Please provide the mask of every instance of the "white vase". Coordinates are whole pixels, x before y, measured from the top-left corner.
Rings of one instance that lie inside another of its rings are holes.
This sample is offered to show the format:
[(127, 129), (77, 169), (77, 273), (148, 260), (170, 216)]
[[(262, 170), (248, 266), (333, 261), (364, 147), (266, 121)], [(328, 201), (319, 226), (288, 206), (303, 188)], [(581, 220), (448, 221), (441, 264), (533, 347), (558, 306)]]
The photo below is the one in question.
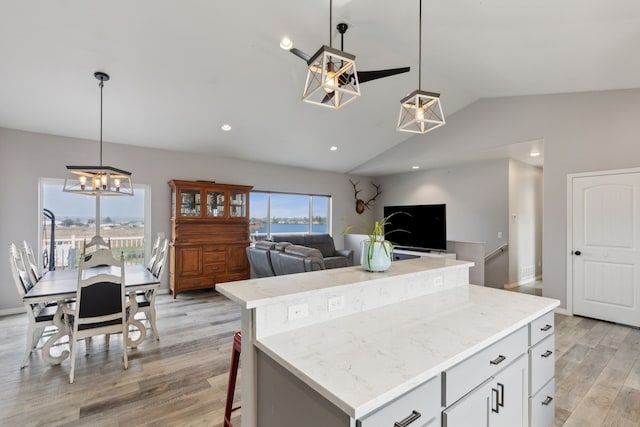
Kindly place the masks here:
[(388, 242), (382, 242), (378, 241), (374, 242), (373, 252), (371, 257), (369, 258), (371, 241), (367, 240), (362, 241), (361, 262), (364, 269), (368, 271), (374, 271), (378, 272), (385, 271), (390, 267), (392, 260), (392, 245)]

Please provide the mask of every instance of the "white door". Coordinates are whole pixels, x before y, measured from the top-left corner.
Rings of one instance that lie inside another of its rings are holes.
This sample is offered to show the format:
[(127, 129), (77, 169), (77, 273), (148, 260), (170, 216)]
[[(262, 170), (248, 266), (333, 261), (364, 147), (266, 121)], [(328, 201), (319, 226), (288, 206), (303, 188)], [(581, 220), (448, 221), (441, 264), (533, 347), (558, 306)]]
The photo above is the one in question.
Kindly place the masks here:
[(573, 299), (574, 314), (640, 327), (640, 251), (638, 247), (640, 240), (639, 216), (640, 212), (640, 172), (593, 176), (575, 177), (572, 184), (573, 200), (572, 249)]

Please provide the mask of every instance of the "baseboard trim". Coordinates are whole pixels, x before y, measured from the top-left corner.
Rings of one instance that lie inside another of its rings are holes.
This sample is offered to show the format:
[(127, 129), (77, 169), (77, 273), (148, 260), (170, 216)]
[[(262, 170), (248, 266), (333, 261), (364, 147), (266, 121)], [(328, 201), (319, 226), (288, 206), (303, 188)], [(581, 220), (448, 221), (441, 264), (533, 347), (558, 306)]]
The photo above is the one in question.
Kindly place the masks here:
[(12, 308), (0, 310), (0, 317), (5, 316), (27, 313), (26, 312), (24, 307), (15, 307), (17, 308)]
[(571, 314), (566, 308), (558, 307), (555, 309), (555, 313), (570, 316), (572, 316), (572, 312)]

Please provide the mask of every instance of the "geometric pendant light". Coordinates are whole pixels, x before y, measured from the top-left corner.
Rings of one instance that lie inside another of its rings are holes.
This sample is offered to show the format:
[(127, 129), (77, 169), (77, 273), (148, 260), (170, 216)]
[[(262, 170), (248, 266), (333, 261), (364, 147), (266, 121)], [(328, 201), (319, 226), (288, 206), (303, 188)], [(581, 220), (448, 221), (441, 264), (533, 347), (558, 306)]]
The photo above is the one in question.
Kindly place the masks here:
[(419, 65), (418, 88), (400, 101), (401, 105), (397, 128), (400, 131), (410, 132), (423, 134), (432, 130), (445, 124), (445, 122), (440, 101), (440, 94), (421, 90), (421, 82), (422, 52), (421, 46), (422, 40), (422, 0), (420, 0), (419, 19)]
[(330, 0), (329, 35), (329, 46), (323, 45), (307, 62), (308, 70), (302, 99), (307, 102), (331, 108), (337, 109), (360, 96), (360, 91), (355, 62), (355, 56), (332, 48), (332, 1)]
[(131, 173), (117, 168), (102, 165), (102, 120), (103, 90), (104, 82), (110, 79), (108, 74), (101, 72), (95, 72), (94, 77), (101, 82), (99, 83), (100, 91), (100, 166), (67, 166), (67, 174), (64, 185), (63, 191), (72, 193), (96, 196), (133, 196), (133, 187), (131, 177)]

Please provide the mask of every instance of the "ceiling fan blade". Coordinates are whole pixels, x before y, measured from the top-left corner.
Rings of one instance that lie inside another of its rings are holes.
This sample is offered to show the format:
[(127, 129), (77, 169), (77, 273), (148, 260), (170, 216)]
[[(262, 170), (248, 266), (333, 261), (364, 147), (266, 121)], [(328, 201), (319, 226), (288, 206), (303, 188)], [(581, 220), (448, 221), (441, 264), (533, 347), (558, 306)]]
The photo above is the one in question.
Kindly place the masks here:
[(327, 93), (323, 99), (322, 102), (324, 104), (329, 103), (327, 102), (331, 101), (335, 94), (335, 91), (334, 91)]
[(368, 71), (358, 71), (357, 74), (359, 83), (363, 83), (368, 81), (382, 78), (392, 76), (398, 74), (405, 73), (410, 71), (410, 67), (401, 67), (403, 68), (388, 69), (384, 70)]
[(296, 48), (293, 48), (289, 50), (289, 51), (298, 57), (302, 59), (307, 62), (310, 58), (310, 55), (309, 55), (302, 51)]

